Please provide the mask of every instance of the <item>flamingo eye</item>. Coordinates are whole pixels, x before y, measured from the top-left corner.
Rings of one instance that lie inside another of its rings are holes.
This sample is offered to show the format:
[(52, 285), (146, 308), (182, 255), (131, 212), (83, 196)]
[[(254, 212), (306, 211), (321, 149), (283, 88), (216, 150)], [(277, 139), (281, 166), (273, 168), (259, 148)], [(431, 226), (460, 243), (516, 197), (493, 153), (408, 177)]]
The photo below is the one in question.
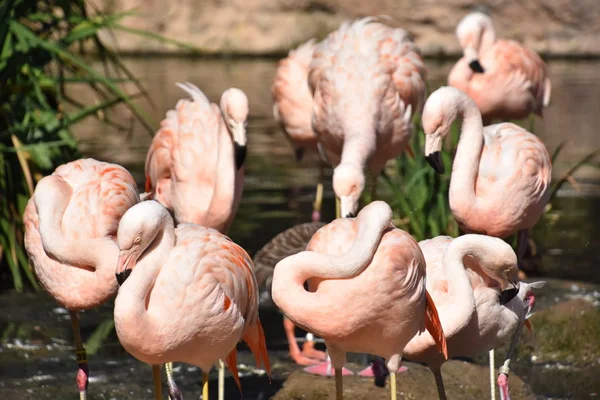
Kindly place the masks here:
[(134, 240), (134, 244), (139, 244), (141, 242), (141, 238), (140, 237), (136, 237)]

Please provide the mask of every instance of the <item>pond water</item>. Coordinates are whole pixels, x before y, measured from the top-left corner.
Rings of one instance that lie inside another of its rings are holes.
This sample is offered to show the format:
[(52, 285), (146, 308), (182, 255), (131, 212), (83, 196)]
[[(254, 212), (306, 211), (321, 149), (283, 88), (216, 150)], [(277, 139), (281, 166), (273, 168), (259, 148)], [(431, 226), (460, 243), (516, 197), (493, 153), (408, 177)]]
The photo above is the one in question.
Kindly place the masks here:
[[(318, 161), (311, 153), (300, 163), (296, 162), (291, 148), (273, 119), (270, 86), (277, 63), (276, 59), (224, 60), (176, 58), (130, 58), (125, 63), (140, 78), (154, 104), (142, 103), (157, 125), (164, 115), (185, 94), (173, 83), (189, 81), (200, 87), (212, 101), (217, 101), (224, 90), (231, 86), (243, 89), (250, 98), (249, 142), (244, 195), (236, 218), (229, 235), (252, 255), (272, 237), (286, 228), (310, 219)], [(68, 315), (44, 294), (19, 296), (9, 295), (0, 296), (0, 306), (7, 311), (0, 318), (1, 345), (0, 350), (0, 398), (75, 398), (73, 355), (69, 349), (71, 337)], [(551, 213), (542, 220), (534, 230), (537, 273), (546, 278), (600, 283), (600, 187), (600, 170), (586, 167), (576, 175), (576, 185), (567, 185), (559, 193)], [(574, 163), (600, 144), (596, 127), (600, 124), (600, 89), (599, 62), (577, 62), (551, 61), (549, 65), (553, 86), (552, 104), (545, 112), (544, 119), (535, 118), (535, 133), (542, 138), (551, 152), (565, 139), (570, 143), (554, 166), (554, 177), (560, 177)], [(90, 384), (90, 399), (133, 398), (152, 398), (150, 369), (127, 356), (120, 347), (110, 325), (112, 303), (82, 315), (83, 338), (89, 337), (101, 322), (107, 324), (107, 337), (97, 355), (93, 356), (91, 368), (94, 379)], [(75, 132), (84, 155), (119, 163), (129, 169), (142, 187), (145, 155), (152, 137), (137, 123), (128, 130), (119, 132), (90, 119)], [(246, 399), (267, 398), (279, 388), (287, 373), (294, 369), (285, 358), (285, 343), (279, 314), (270, 310), (262, 314), (276, 371), (271, 387), (259, 371), (247, 370), (243, 382)], [(180, 366), (177, 373), (187, 398), (195, 398), (200, 391), (200, 375), (198, 369)], [(443, 84), (452, 64), (429, 61), (430, 92)], [(334, 199), (329, 171), (325, 187), (324, 221), (334, 217)], [(125, 109), (119, 108), (110, 114), (111, 118), (127, 125), (132, 119)], [(228, 398), (238, 398), (233, 383), (228, 378)], [(540, 302), (549, 306), (556, 301), (549, 295)], [(241, 361), (251, 365), (247, 352), (242, 352)], [(90, 96), (83, 90), (75, 89), (75, 96)]]

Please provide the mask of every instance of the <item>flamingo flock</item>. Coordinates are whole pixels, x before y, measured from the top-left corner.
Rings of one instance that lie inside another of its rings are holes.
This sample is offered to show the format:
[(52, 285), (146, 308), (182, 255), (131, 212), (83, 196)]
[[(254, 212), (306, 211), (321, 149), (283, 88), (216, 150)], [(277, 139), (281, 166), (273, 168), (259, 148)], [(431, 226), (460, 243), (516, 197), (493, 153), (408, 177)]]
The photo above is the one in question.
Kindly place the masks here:
[[(541, 139), (509, 121), (490, 125), (490, 121), (523, 118), (542, 111), (549, 103), (551, 87), (545, 64), (536, 53), (513, 41), (496, 40), (490, 17), (472, 12), (458, 25), (456, 33), (465, 53), (448, 76), (448, 84), (427, 97), (426, 68), (416, 43), (407, 31), (389, 26), (384, 19), (368, 17), (344, 23), (321, 42), (312, 40), (291, 51), (279, 64), (272, 87), (274, 113), (300, 161), (306, 150), (318, 152), (322, 169), (333, 166), (332, 184), (337, 200), (337, 220), (320, 223), (324, 173), (318, 183), (312, 222), (290, 228), (269, 242), (252, 260), (246, 251), (226, 236), (242, 197), (250, 101), (237, 87), (225, 90), (217, 107), (192, 83), (177, 84), (188, 96), (167, 113), (147, 152), (145, 193), (139, 193), (132, 175), (121, 166), (91, 159), (70, 161), (39, 181), (25, 211), (25, 246), (38, 280), (51, 295), (70, 312), (78, 366), (77, 384), (81, 400), (86, 399), (89, 373), (88, 361), (79, 329), (79, 311), (95, 307), (115, 297), (114, 318), (118, 340), (129, 354), (152, 367), (155, 399), (163, 399), (161, 369), (165, 364), (170, 399), (183, 398), (172, 377), (171, 362), (184, 362), (202, 369), (202, 398), (208, 400), (209, 372), (214, 365), (227, 365), (241, 391), (237, 368), (236, 344), (244, 340), (270, 377), (270, 365), (266, 338), (259, 317), (259, 304), (270, 298), (283, 314), (291, 358), (299, 365), (324, 365), (335, 374), (336, 399), (343, 399), (343, 375), (353, 373), (343, 368), (349, 351), (381, 357), (390, 372), (391, 399), (397, 399), (396, 380), (404, 358), (425, 363), (432, 370), (441, 400), (446, 398), (440, 367), (449, 357), (474, 356), (511, 340), (511, 347), (497, 380), (502, 399), (509, 399), (508, 378), (510, 360), (523, 326), (528, 327), (539, 282), (525, 283), (520, 268), (527, 245), (528, 231), (537, 223), (549, 199), (552, 162)], [(454, 122), (461, 121), (461, 135), (452, 166), (449, 196), (450, 210), (465, 235), (455, 238), (442, 236), (419, 242), (392, 224), (392, 209), (384, 201), (373, 201), (361, 208), (361, 196), (368, 182), (374, 199), (377, 178), (387, 163), (407, 150), (415, 115), (420, 115), (425, 139), (424, 156), (437, 173), (445, 173), (441, 157), (442, 145)], [(301, 350), (296, 341), (295, 325), (325, 340), (327, 353), (316, 349), (309, 339)], [(518, 242), (516, 253), (503, 239), (516, 234)]]

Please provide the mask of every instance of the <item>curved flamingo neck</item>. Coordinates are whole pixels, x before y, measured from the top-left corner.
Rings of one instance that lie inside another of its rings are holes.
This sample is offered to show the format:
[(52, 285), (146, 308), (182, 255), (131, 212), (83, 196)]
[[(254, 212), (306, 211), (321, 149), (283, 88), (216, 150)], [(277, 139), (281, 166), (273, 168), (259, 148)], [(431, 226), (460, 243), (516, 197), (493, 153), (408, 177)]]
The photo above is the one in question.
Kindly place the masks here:
[(367, 163), (374, 153), (376, 149), (376, 137), (375, 132), (359, 132), (352, 135), (348, 135), (344, 140), (340, 164), (350, 164), (359, 165), (361, 169), (364, 169)]
[[(389, 228), (392, 216), (391, 209), (384, 202), (373, 202), (364, 208), (359, 214), (356, 220), (358, 230), (350, 249), (341, 256), (305, 251), (286, 258), (278, 263), (275, 269), (272, 282), (272, 298), (279, 308), (285, 311), (289, 318), (298, 324), (305, 327), (309, 326), (309, 320), (304, 317), (315, 314), (306, 310), (312, 310), (319, 314), (328, 314), (322, 310), (328, 309), (333, 312), (339, 305), (330, 303), (327, 298), (322, 298), (318, 292), (311, 293), (306, 291), (303, 285), (305, 281), (311, 278), (330, 279), (349, 279), (361, 273), (371, 261), (378, 247), (384, 231)], [(315, 332), (319, 332), (320, 328), (312, 326)]]
[(482, 30), (482, 32), (480, 40), (480, 44), (478, 54), (480, 55), (491, 48), (492, 48), (496, 40), (495, 30), (493, 26), (486, 26)]
[(109, 237), (91, 238), (82, 238), (68, 237), (64, 234), (62, 224), (63, 218), (72, 196), (72, 187), (58, 175), (52, 175), (40, 180), (34, 194), (34, 200), (39, 219), (39, 229), (42, 242), (45, 251), (59, 262), (76, 267), (89, 267), (96, 273), (105, 271), (111, 267), (115, 267), (118, 254), (118, 248), (115, 242)]
[(454, 200), (458, 200), (469, 207), (473, 206), (476, 200), (476, 194), (475, 189), (484, 142), (482, 118), (477, 106), (465, 96), (457, 97), (457, 111), (458, 117), (462, 117), (462, 122), (460, 138), (454, 159), (449, 195), (451, 206), (453, 209)]

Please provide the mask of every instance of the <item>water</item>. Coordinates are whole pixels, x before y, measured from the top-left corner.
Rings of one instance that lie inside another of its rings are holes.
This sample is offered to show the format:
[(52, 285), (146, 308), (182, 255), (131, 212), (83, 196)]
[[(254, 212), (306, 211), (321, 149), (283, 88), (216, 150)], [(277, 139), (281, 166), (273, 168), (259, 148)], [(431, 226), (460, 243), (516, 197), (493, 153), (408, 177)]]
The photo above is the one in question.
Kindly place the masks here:
[[(200, 87), (212, 101), (218, 101), (221, 92), (231, 86), (243, 89), (250, 98), (249, 142), (244, 195), (236, 218), (229, 235), (252, 254), (273, 236), (287, 227), (310, 220), (318, 162), (314, 155), (308, 154), (301, 163), (296, 163), (291, 147), (273, 119), (270, 86), (277, 62), (271, 59), (241, 60), (216, 60), (173, 58), (140, 58), (125, 60), (133, 73), (141, 78), (154, 104), (141, 103), (157, 123), (184, 94), (173, 82), (189, 81)], [(74, 358), (69, 349), (71, 337), (68, 317), (46, 294), (21, 296), (5, 295), (0, 297), (0, 307), (7, 311), (0, 316), (1, 345), (0, 350), (0, 392), (3, 398), (75, 398)], [(598, 221), (600, 217), (600, 169), (584, 168), (577, 176), (577, 186), (568, 186), (561, 191), (552, 211), (535, 227), (534, 236), (537, 249), (533, 262), (537, 269), (534, 273), (547, 277), (600, 283), (600, 238)], [(544, 141), (550, 151), (567, 138), (570, 143), (553, 168), (555, 177), (561, 176), (571, 165), (600, 144), (596, 131), (600, 121), (600, 97), (599, 62), (572, 62), (554, 61), (549, 64), (553, 85), (553, 101), (543, 120), (535, 118), (535, 131)], [(150, 369), (126, 355), (119, 345), (114, 333), (110, 333), (96, 356), (91, 357), (91, 370), (95, 380), (90, 385), (91, 399), (130, 398), (152, 398)], [(122, 164), (129, 169), (142, 187), (144, 176), (143, 169), (145, 154), (152, 137), (136, 122), (126, 131), (116, 131), (90, 119), (75, 132), (84, 155)], [(293, 367), (285, 360), (286, 347), (279, 313), (268, 311), (261, 313), (275, 366), (275, 378), (271, 388), (259, 371), (249, 370), (243, 381), (245, 399), (266, 398), (275, 392)], [(88, 339), (101, 321), (110, 321), (112, 303), (82, 315), (83, 336)], [(187, 398), (195, 398), (200, 391), (200, 372), (186, 366), (179, 369), (178, 376)], [(452, 64), (428, 62), (430, 91), (443, 84)], [(325, 186), (324, 221), (334, 217), (333, 193), (329, 171)], [(133, 120), (126, 109), (118, 108), (106, 116), (127, 125)], [(228, 379), (228, 397), (237, 398), (235, 385)], [(82, 97), (92, 96), (82, 88), (77, 88), (72, 95)], [(241, 362), (252, 364), (247, 352), (242, 352)], [(539, 300), (542, 307), (553, 304), (547, 297)], [(563, 285), (556, 285), (554, 296), (560, 297)]]

